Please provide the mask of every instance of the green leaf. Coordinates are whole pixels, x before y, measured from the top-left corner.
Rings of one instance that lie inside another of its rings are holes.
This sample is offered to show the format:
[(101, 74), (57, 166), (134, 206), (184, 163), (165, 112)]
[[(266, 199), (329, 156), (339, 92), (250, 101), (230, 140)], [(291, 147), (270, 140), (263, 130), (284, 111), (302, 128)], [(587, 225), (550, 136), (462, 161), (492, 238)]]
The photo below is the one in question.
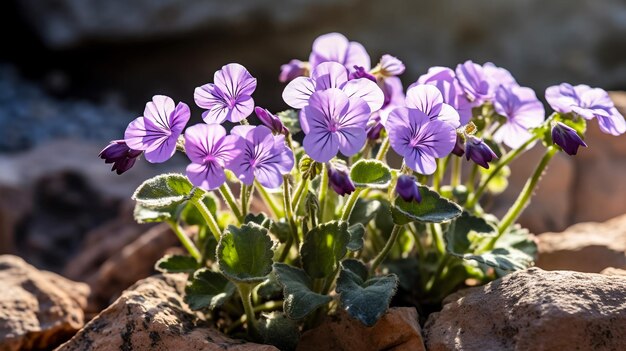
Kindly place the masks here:
[(284, 292), (284, 311), (288, 317), (297, 320), (303, 318), (321, 306), (328, 303), (333, 300), (330, 296), (319, 294), (312, 290), (312, 280), (304, 271), (304, 270), (281, 263), (274, 263), (274, 271), (279, 282), (283, 286)]
[(272, 223), (272, 220), (265, 215), (265, 214), (261, 212), (261, 213), (254, 215), (256, 214), (249, 213), (245, 216), (244, 221), (244, 225), (245, 223), (249, 223), (251, 222), (259, 225), (269, 230)]
[(525, 269), (533, 265), (534, 262), (532, 257), (522, 251), (512, 248), (497, 248), (481, 254), (461, 254), (451, 253), (456, 256), (468, 260), (474, 260), (478, 262), (495, 268), (502, 271), (508, 272)]
[(510, 247), (524, 252), (535, 260), (537, 259), (538, 251), (537, 244), (532, 234), (526, 228), (522, 228), (518, 223), (513, 226), (509, 227), (505, 233), (497, 240), (495, 247), (498, 248), (505, 248)]
[[(181, 213), (180, 217), (186, 224), (191, 225), (195, 225), (206, 226), (206, 223), (200, 212), (198, 210), (190, 201), (184, 203), (184, 208)], [(216, 216), (219, 208), (219, 201), (213, 193), (207, 193), (203, 195), (202, 201), (213, 215)]]
[(271, 313), (262, 315), (259, 321), (259, 331), (263, 338), (265, 344), (276, 346), (279, 350), (295, 350), (300, 338), (299, 326), (292, 320), (286, 317), (285, 313), (279, 312), (273, 312)]
[(304, 155), (298, 164), (298, 168), (303, 179), (308, 179), (310, 180), (314, 178), (319, 174), (320, 174), (322, 169), (322, 165), (312, 159), (308, 155)]
[(154, 208), (168, 206), (174, 204), (180, 203), (186, 199), (191, 192), (193, 186), (185, 176), (181, 174), (162, 174), (145, 181), (139, 186), (131, 198), (144, 206)]
[(167, 255), (157, 261), (155, 265), (155, 269), (160, 272), (165, 273), (191, 273), (195, 271), (200, 268), (200, 264), (191, 256), (174, 255)]
[(462, 211), (461, 207), (455, 203), (442, 197), (436, 192), (425, 186), (419, 186), (419, 190), (422, 197), (421, 203), (413, 202), (405, 202), (401, 197), (396, 197), (392, 211), (392, 215), (395, 223), (399, 225), (403, 225), (413, 221), (433, 223), (440, 223), (449, 221), (461, 215)]
[(273, 270), (269, 275), (266, 280), (265, 280), (257, 286), (257, 295), (261, 298), (266, 300), (270, 300), (275, 299), (282, 297), (283, 291), (283, 287), (278, 281), (276, 275)]
[(276, 113), (278, 117), (289, 131), (291, 135), (297, 134), (301, 129), (299, 119), (299, 113), (292, 109), (287, 110)]
[(136, 202), (133, 215), (135, 220), (139, 223), (146, 223), (163, 222), (175, 219), (177, 214), (178, 204), (171, 204), (171, 205), (158, 208), (152, 208), (144, 206)]
[(236, 289), (235, 285), (219, 273), (211, 271), (206, 268), (202, 268), (194, 273), (193, 278), (186, 284), (184, 300), (192, 310), (197, 310), (205, 308), (212, 310), (224, 304), (234, 293)]
[(365, 226), (375, 217), (377, 212), (381, 207), (381, 203), (376, 200), (367, 200), (359, 198), (356, 203), (350, 216), (349, 220), (349, 224), (352, 225), (359, 223)]
[(467, 253), (471, 245), (471, 241), (469, 235), (471, 231), (482, 233), (490, 233), (495, 232), (496, 228), (483, 219), (472, 215), (464, 211), (461, 216), (451, 222), (445, 234), (446, 246), (446, 250), (450, 253), (462, 254)]
[(367, 280), (367, 269), (361, 262), (354, 260), (347, 260), (342, 263), (341, 271), (338, 278), (336, 291), (340, 294), (340, 301), (342, 306), (350, 315), (369, 327), (373, 326), (385, 313), (389, 307), (389, 304), (396, 291), (398, 283), (398, 277), (393, 274), (375, 277)]
[(364, 243), (365, 227), (361, 224), (356, 224), (349, 227), (348, 230), (350, 237), (350, 239), (347, 245), (347, 249), (350, 251), (358, 251), (363, 247)]
[(309, 231), (304, 237), (304, 241), (300, 250), (303, 267), (309, 276), (313, 278), (324, 278), (331, 275), (337, 269), (339, 260), (343, 258), (347, 252), (347, 246), (350, 240), (350, 235), (347, 222), (332, 221), (318, 226)]
[(291, 229), (288, 223), (283, 221), (271, 221), (271, 224), (269, 230), (271, 233), (275, 235), (278, 240), (282, 243), (286, 242), (289, 238), (291, 235)]
[(350, 177), (356, 187), (379, 188), (386, 188), (391, 181), (392, 177), (389, 167), (381, 161), (370, 159), (363, 159), (356, 162), (350, 169)]
[(258, 282), (263, 281), (272, 270), (273, 244), (266, 229), (254, 223), (248, 223), (238, 228), (231, 225), (220, 239), (217, 249), (217, 259), (220, 270), (230, 279), (236, 282)]

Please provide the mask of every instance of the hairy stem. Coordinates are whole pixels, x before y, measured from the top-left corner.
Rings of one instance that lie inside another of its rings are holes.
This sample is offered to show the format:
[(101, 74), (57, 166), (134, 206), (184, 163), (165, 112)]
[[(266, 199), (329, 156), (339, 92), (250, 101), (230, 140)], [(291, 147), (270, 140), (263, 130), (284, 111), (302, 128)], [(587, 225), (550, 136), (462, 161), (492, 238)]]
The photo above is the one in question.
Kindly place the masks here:
[(451, 179), (451, 186), (454, 187), (460, 185), (461, 179), (461, 157), (457, 157), (449, 156), (452, 157)]
[(376, 156), (376, 159), (382, 161), (385, 157), (388, 151), (390, 146), (390, 142), (388, 137), (385, 137), (382, 142), (378, 152)]
[(183, 246), (194, 259), (198, 262), (202, 262), (202, 255), (194, 243), (186, 234), (179, 224), (175, 221), (168, 221), (168, 223), (176, 235)]
[(221, 231), (213, 215), (202, 200), (202, 196), (193, 196), (191, 201), (200, 213), (210, 230), (213, 235), (218, 242), (221, 236)]
[(256, 188), (261, 196), (261, 197), (269, 209), (274, 218), (280, 218), (285, 214), (279, 207), (276, 203), (273, 196), (267, 192), (267, 191), (262, 185), (255, 181)]
[(229, 185), (226, 182), (220, 186), (219, 191), (222, 197), (229, 207), (230, 209), (237, 219), (238, 223), (241, 224), (243, 223), (244, 219), (239, 208), (231, 189)]
[(342, 211), (342, 213), (341, 220), (344, 221), (348, 222), (348, 221), (357, 201), (362, 190), (362, 188), (356, 188), (356, 190), (352, 192), (348, 198), (348, 199)]
[(324, 163), (322, 169), (320, 186), (318, 200), (319, 198), (320, 209), (319, 218), (319, 222), (324, 223), (324, 215), (329, 183), (328, 174), (328, 167), (326, 163)]
[(252, 285), (245, 283), (239, 283), (237, 285), (244, 309), (246, 317), (246, 323), (248, 330), (249, 335), (256, 339), (259, 339), (259, 334), (254, 309), (252, 305), (251, 297), (252, 293)]
[(390, 251), (396, 242), (401, 230), (404, 227), (400, 225), (394, 225), (391, 233), (385, 245), (381, 251), (374, 259), (371, 264), (369, 272), (372, 277), (379, 265), (383, 262)]
[(283, 203), (287, 219), (291, 230), (291, 234), (295, 243), (299, 247), (300, 240), (298, 233), (298, 228), (295, 219), (291, 201), (291, 195), (289, 185), (289, 179), (286, 175), (282, 177), (284, 181), (283, 184)]

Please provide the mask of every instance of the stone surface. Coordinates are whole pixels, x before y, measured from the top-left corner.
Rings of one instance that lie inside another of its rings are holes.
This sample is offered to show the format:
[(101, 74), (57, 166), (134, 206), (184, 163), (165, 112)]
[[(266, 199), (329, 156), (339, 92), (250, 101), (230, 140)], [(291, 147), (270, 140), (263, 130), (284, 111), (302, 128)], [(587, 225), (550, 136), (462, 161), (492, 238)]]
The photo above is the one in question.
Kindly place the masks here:
[(209, 326), (188, 309), (182, 299), (186, 275), (169, 275), (148, 278), (138, 282), (131, 288), (123, 293), (115, 302), (93, 319), (69, 341), (59, 347), (56, 351), (107, 351), (130, 350), (136, 351), (153, 350), (184, 350), (195, 351), (230, 350), (237, 351), (250, 350), (269, 351), (278, 350), (272, 346), (254, 344), (228, 338)]
[(626, 280), (604, 275), (563, 271), (549, 272), (536, 268), (509, 274), (484, 286), (461, 291), (446, 298), (442, 312), (431, 314), (424, 328), (427, 349), (431, 351), (452, 350), (625, 350), (626, 344)]
[(539, 254), (536, 266), (548, 270), (571, 270), (585, 272), (599, 273), (604, 269), (610, 267), (626, 269), (626, 214), (603, 223), (579, 223), (561, 232), (556, 232), (545, 233), (538, 236), (538, 246)]
[(9, 255), (1, 255), (0, 260), (0, 281), (2, 285), (0, 292), (0, 350), (8, 351), (49, 349), (66, 340), (84, 325), (84, 315), (83, 310), (86, 306), (87, 297), (89, 290), (87, 285), (71, 281), (53, 273), (38, 270), (18, 257)]
[(396, 307), (391, 309), (372, 327), (367, 327), (344, 312), (329, 317), (318, 327), (304, 333), (297, 348), (298, 351), (339, 350), (377, 351), (382, 350), (405, 351), (416, 351), (425, 350), (419, 325), (417, 311), (411, 307)]
[(599, 273), (606, 275), (622, 277), (626, 278), (626, 271), (625, 269), (621, 269), (610, 267), (608, 268), (606, 268)]

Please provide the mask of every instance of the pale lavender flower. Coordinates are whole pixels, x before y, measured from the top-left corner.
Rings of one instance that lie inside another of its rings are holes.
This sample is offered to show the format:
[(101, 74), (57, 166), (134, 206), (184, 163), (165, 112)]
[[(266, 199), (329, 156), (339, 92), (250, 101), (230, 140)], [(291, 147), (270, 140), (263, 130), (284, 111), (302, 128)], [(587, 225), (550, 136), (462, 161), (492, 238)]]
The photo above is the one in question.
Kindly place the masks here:
[(144, 112), (144, 116), (137, 118), (130, 123), (126, 129), (124, 138), (128, 147), (133, 150), (144, 151), (146, 160), (152, 163), (162, 163), (172, 157), (176, 150), (176, 144), (178, 138), (182, 132), (190, 117), (190, 111), (187, 104), (180, 102), (176, 106), (172, 99), (166, 96), (160, 95), (155, 95), (151, 101), (147, 103)]
[(489, 81), (483, 67), (469, 60), (461, 64), (457, 65), (455, 72), (458, 80), (467, 97), (472, 103), (473, 106), (479, 106), (485, 102), (493, 98), (493, 92), (490, 86)]
[[(314, 92), (334, 88), (341, 89), (349, 98), (356, 97), (363, 99), (369, 106), (372, 112), (379, 110), (383, 104), (384, 100), (384, 95), (378, 85), (367, 78), (363, 78), (348, 80), (348, 72), (345, 67), (335, 62), (324, 62), (315, 67), (310, 78), (306, 77), (299, 77), (290, 82), (285, 88), (282, 96), (284, 101), (293, 108), (302, 109), (309, 103), (309, 99)], [(302, 125), (303, 129), (306, 133), (306, 125)]]
[(573, 86), (567, 83), (562, 83), (561, 85), (548, 87), (546, 91), (546, 99), (554, 110), (561, 113), (574, 113), (588, 120), (596, 117), (601, 131), (607, 134), (620, 135), (626, 132), (626, 122), (623, 117), (615, 107), (607, 92), (599, 88), (592, 88), (586, 85), (581, 85)]
[(500, 86), (497, 91), (494, 102), (495, 111), (500, 115), (505, 117), (506, 121), (495, 133), (493, 137), (496, 142), (502, 142), (506, 145), (512, 148), (518, 148), (532, 137), (529, 129), (539, 126), (544, 121), (545, 113), (543, 105), (537, 98), (534, 91), (529, 88), (517, 86)]
[(289, 130), (287, 129), (279, 118), (268, 110), (260, 107), (255, 107), (255, 113), (261, 122), (270, 129), (273, 133), (278, 134), (282, 134), (286, 135), (289, 134)]
[(384, 80), (382, 89), (384, 94), (384, 100), (382, 108), (378, 111), (374, 113), (380, 117), (380, 121), (384, 126), (390, 112), (397, 107), (404, 107), (405, 103), (405, 96), (403, 86), (401, 80), (397, 77), (389, 77)]
[(436, 66), (429, 69), (427, 73), (419, 77), (416, 83), (419, 84), (428, 84), (436, 86), (443, 96), (443, 99), (445, 103), (450, 105), (458, 111), (461, 125), (465, 125), (472, 119), (472, 104), (468, 99), (464, 91), (461, 87), (454, 71), (449, 68)]
[(303, 76), (308, 76), (309, 70), (308, 63), (296, 59), (292, 59), (289, 63), (281, 65), (281, 71), (279, 77), (279, 81), (282, 83), (286, 83), (298, 77)]
[(257, 126), (243, 125), (232, 128), (231, 134), (239, 136), (243, 141), (241, 155), (232, 161), (229, 165), (229, 170), (230, 168), (244, 184), (251, 185), (255, 179), (263, 186), (267, 188), (278, 188), (283, 182), (283, 175), (289, 174), (294, 164), (294, 159), (293, 152), (285, 145), (285, 135), (273, 135), (271, 130), (264, 126)]
[(193, 185), (206, 190), (212, 190), (221, 186), (226, 180), (224, 169), (229, 167), (234, 160), (239, 158), (246, 142), (238, 136), (234, 135), (226, 135), (226, 131), (220, 124), (197, 124), (187, 129), (185, 133), (185, 150), (187, 155), (191, 162), (186, 169), (187, 176)]
[(405, 66), (402, 61), (395, 57), (387, 54), (384, 54), (381, 59), (378, 66), (380, 71), (380, 74), (384, 77), (389, 77), (401, 75), (405, 70)]
[(454, 147), (456, 140), (456, 130), (449, 123), (436, 119), (432, 119), (421, 110), (400, 107), (393, 110), (390, 114), (385, 125), (389, 135), (390, 144), (393, 150), (403, 157), (406, 165), (415, 171), (425, 175), (432, 174), (436, 169), (436, 158), (444, 157), (450, 154)]
[(344, 91), (334, 88), (315, 92), (311, 96), (309, 103), (304, 109), (307, 122), (307, 130), (302, 129), (306, 134), (303, 142), (303, 146), (307, 154), (317, 162), (327, 162), (337, 155), (338, 150), (347, 157), (355, 154), (364, 146), (366, 139), (366, 128), (370, 113), (370, 109), (363, 99), (356, 97), (349, 97)]
[(469, 135), (466, 143), (466, 147), (465, 152), (467, 160), (471, 160), (485, 169), (489, 169), (489, 163), (494, 159), (498, 158), (496, 154), (493, 151), (482, 139)]
[(582, 139), (578, 133), (572, 128), (560, 122), (555, 122), (551, 132), (551, 136), (554, 143), (559, 146), (568, 154), (572, 156), (577, 154), (579, 146), (587, 147), (586, 143)]
[(408, 88), (406, 95), (405, 104), (407, 108), (419, 110), (426, 114), (430, 119), (437, 119), (449, 123), (452, 127), (456, 128), (460, 127), (460, 117), (458, 112), (451, 105), (444, 103), (443, 96), (437, 87), (433, 85), (424, 85), (414, 84)]
[(421, 195), (419, 191), (419, 184), (414, 176), (406, 175), (400, 175), (397, 180), (395, 191), (405, 202), (414, 202), (421, 203), (422, 199)]
[(498, 87), (502, 85), (507, 87), (512, 86), (519, 85), (515, 79), (509, 71), (490, 62), (488, 62), (483, 65), (483, 70), (486, 78), (490, 85), (491, 95), (495, 94)]
[(203, 118), (206, 123), (221, 123), (226, 120), (233, 122), (238, 122), (249, 116), (252, 112), (254, 107), (254, 102), (251, 96), (256, 88), (257, 82), (246, 69), (243, 65), (232, 63), (224, 66), (214, 74), (214, 83), (209, 83), (195, 89), (194, 94), (194, 100), (198, 106), (208, 110), (203, 113)]
[(102, 150), (99, 155), (100, 158), (104, 159), (107, 164), (114, 163), (110, 171), (116, 171), (117, 174), (120, 175), (132, 168), (136, 161), (136, 160), (143, 152), (129, 148), (124, 140), (114, 140), (109, 143), (109, 145)]
[(352, 70), (354, 66), (364, 67), (368, 71), (371, 67), (371, 62), (368, 54), (362, 44), (352, 41), (351, 43), (344, 35), (337, 33), (329, 33), (320, 36), (313, 41), (312, 51), (309, 57), (309, 63), (314, 70), (320, 64), (324, 62), (336, 62), (341, 64), (348, 70)]

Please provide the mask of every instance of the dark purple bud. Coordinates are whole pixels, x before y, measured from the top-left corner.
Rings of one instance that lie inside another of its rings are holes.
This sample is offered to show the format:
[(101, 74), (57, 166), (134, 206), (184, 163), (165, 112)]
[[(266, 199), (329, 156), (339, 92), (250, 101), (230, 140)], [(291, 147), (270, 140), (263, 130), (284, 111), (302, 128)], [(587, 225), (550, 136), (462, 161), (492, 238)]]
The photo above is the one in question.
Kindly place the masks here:
[(132, 168), (136, 160), (142, 153), (142, 151), (134, 150), (129, 148), (124, 140), (114, 140), (100, 152), (99, 157), (105, 160), (105, 164), (113, 163), (111, 171), (115, 171), (119, 175)]
[(367, 132), (367, 138), (370, 140), (378, 140), (380, 137), (381, 131), (383, 130), (383, 126), (381, 122), (376, 122)]
[(488, 163), (494, 159), (498, 158), (491, 148), (481, 139), (473, 136), (468, 136), (468, 139), (466, 143), (466, 147), (465, 151), (467, 160), (471, 160), (485, 169), (489, 169)]
[(551, 133), (552, 139), (554, 143), (562, 148), (567, 154), (572, 155), (576, 155), (579, 146), (587, 147), (586, 143), (582, 139), (576, 131), (572, 128), (560, 122), (556, 122), (553, 126)]
[(351, 193), (355, 191), (355, 187), (350, 178), (348, 172), (346, 168), (342, 166), (337, 166), (333, 167), (329, 167), (328, 174), (329, 180), (329, 184), (338, 195), (343, 196)]
[(422, 200), (419, 190), (418, 184), (414, 176), (407, 175), (400, 175), (397, 181), (396, 188), (396, 192), (404, 201), (409, 202), (414, 201), (420, 203)]
[(465, 148), (464, 142), (464, 138), (459, 134), (457, 132), (457, 137), (455, 145), (452, 151), (452, 154), (457, 155), (455, 156), (461, 157), (463, 156), (465, 152), (464, 148)]
[(287, 129), (279, 118), (266, 109), (259, 107), (255, 107), (255, 112), (260, 121), (271, 130), (276, 134), (285, 134), (285, 135), (289, 133), (288, 129)]
[(354, 67), (355, 71), (351, 72), (349, 76), (349, 80), (361, 78), (366, 78), (374, 82), (376, 82), (376, 77), (375, 77), (371, 74), (363, 67), (355, 65)]
[(292, 59), (289, 63), (281, 65), (281, 71), (279, 76), (279, 80), (282, 84), (290, 81), (298, 77), (303, 76), (308, 76), (308, 63), (296, 59)]

